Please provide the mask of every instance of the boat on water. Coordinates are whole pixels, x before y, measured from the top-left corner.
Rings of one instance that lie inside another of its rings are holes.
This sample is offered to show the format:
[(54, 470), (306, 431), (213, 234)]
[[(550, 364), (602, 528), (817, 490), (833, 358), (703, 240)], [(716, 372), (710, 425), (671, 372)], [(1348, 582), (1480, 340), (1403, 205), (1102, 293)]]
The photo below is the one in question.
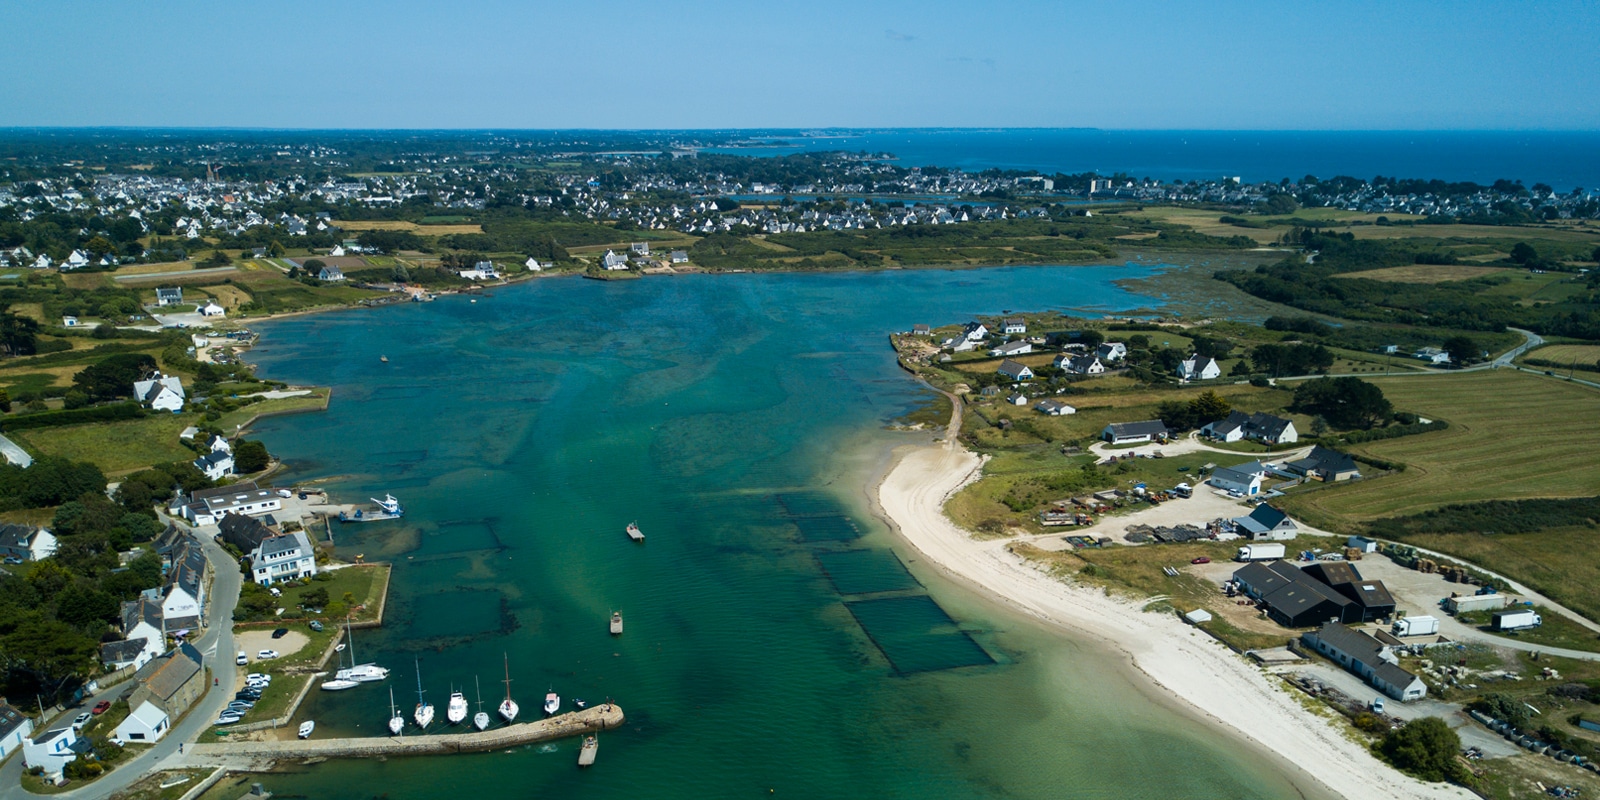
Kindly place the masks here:
[(630, 539), (636, 542), (641, 542), (645, 541), (645, 537), (636, 522), (630, 522), (626, 527), (626, 532)]
[(307, 720), (300, 725), (298, 729), (298, 739), (309, 739), (315, 728), (315, 722), (311, 720)]
[(547, 715), (553, 715), (559, 710), (560, 704), (560, 696), (552, 690), (546, 696), (543, 706), (544, 713)]
[(611, 616), (609, 627), (609, 631), (611, 635), (615, 636), (622, 635), (624, 626), (621, 611), (614, 611)]
[(388, 669), (372, 663), (356, 664), (353, 643), (353, 633), (347, 616), (347, 623), (346, 642), (338, 646), (340, 650), (348, 651), (350, 657), (351, 667), (338, 669), (335, 674), (336, 681), (365, 682), (373, 682), (385, 680), (389, 673)]
[(587, 767), (592, 765), (596, 760), (598, 748), (597, 736), (590, 735), (585, 737), (581, 747), (578, 759), (578, 765), (581, 767)]
[(386, 355), (381, 355), (379, 360), (383, 363), (387, 363), (390, 361), (389, 360)]
[(404, 514), (404, 509), (396, 498), (391, 494), (386, 494), (385, 499), (369, 498), (376, 505), (376, 510), (357, 509), (352, 513), (340, 512), (339, 517), (340, 522), (374, 522), (402, 518)]
[(397, 735), (401, 735), (404, 725), (404, 718), (399, 713), (394, 701), (393, 687), (391, 686), (390, 692), (391, 700), (391, 715), (388, 722), (388, 727), (392, 734)]
[(417, 666), (418, 689), (418, 702), (414, 711), (414, 720), (419, 727), (425, 728), (432, 722), (434, 714), (434, 707), (425, 701), (420, 675), (420, 661)]
[(452, 691), (447, 706), (447, 719), (450, 724), (458, 724), (467, 718), (468, 706), (463, 694), (459, 691)]
[(504, 682), (506, 687), (506, 695), (504, 700), (499, 706), (498, 711), (502, 718), (509, 724), (514, 721), (519, 712), (519, 705), (512, 699), (509, 687), (510, 680), (509, 675), (509, 671), (508, 656), (506, 656), (505, 665), (506, 674)]
[(482, 710), (483, 701), (481, 695), (481, 687), (478, 677), (475, 675), (475, 688), (478, 710), (474, 716), (473, 723), (477, 730), (482, 731), (487, 728), (490, 722), (490, 718), (488, 714)]
[(323, 682), (320, 686), (320, 689), (326, 691), (341, 691), (351, 689), (360, 685), (357, 681), (339, 678)]

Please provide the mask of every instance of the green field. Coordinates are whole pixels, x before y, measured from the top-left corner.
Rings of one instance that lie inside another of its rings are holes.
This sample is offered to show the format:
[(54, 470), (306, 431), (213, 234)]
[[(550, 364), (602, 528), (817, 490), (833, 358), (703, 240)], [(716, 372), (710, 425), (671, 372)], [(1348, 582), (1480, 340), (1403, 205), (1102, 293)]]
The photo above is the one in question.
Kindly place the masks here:
[(1574, 344), (1556, 344), (1539, 348), (1528, 353), (1528, 357), (1559, 363), (1574, 363), (1581, 366), (1600, 364), (1600, 345)]
[(1354, 452), (1409, 465), (1404, 472), (1299, 494), (1288, 505), (1314, 524), (1350, 529), (1350, 522), (1414, 513), (1443, 505), (1494, 499), (1589, 496), (1600, 493), (1600, 450), (1594, 446), (1596, 426), (1600, 424), (1600, 393), (1580, 386), (1504, 369), (1461, 374), (1369, 379), (1380, 386), (1396, 408), (1452, 423), (1445, 431), (1352, 446)]
[(153, 465), (192, 460), (197, 454), (182, 445), (179, 434), (184, 428), (197, 422), (197, 414), (157, 414), (134, 420), (25, 430), (8, 434), (35, 454), (57, 456), (93, 463), (109, 476), (129, 473)]

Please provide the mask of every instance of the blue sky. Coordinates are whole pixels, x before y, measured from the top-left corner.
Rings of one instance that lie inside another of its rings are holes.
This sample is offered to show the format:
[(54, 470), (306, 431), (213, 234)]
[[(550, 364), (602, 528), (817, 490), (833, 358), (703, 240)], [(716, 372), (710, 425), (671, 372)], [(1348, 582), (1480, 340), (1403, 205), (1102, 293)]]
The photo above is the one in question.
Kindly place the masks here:
[(572, 2), (204, 2), (0, 2), (0, 28), (9, 34), (0, 54), (0, 126), (78, 125), (412, 128), (626, 128), (1011, 126), (1200, 129), (1600, 129), (1600, 2), (1399, 2), (1295, 3), (997, 2), (986, 0), (895, 2), (698, 2), (599, 0)]

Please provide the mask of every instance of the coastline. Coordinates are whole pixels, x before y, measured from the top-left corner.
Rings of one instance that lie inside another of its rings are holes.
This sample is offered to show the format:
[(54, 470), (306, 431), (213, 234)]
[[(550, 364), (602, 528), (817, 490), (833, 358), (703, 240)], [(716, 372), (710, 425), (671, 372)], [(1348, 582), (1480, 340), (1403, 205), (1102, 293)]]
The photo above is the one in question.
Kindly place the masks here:
[(942, 512), (945, 501), (980, 476), (984, 459), (962, 447), (954, 437), (961, 419), (958, 400), (947, 437), (942, 443), (897, 447), (871, 498), (878, 512), (899, 537), (947, 575), (992, 600), (1051, 626), (1092, 637), (1115, 649), (1166, 695), (1213, 723), (1298, 767), (1329, 792), (1346, 798), (1389, 797), (1434, 800), (1475, 797), (1463, 787), (1420, 782), (1378, 761), (1363, 746), (1305, 708), (1285, 687), (1212, 638), (1182, 623), (1175, 615), (1143, 612), (1137, 602), (1114, 598), (1097, 589), (1067, 585), (1005, 550), (1007, 540), (975, 541)]

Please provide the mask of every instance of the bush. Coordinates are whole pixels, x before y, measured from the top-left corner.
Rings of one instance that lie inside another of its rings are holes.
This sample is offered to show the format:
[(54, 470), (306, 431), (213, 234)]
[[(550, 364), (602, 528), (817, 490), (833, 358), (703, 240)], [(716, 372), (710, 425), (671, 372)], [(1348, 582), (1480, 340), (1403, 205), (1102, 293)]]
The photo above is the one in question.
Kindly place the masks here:
[(1424, 717), (1410, 722), (1398, 729), (1390, 731), (1376, 749), (1393, 766), (1420, 779), (1430, 781), (1460, 781), (1464, 776), (1464, 771), (1456, 759), (1461, 749), (1459, 736), (1439, 717)]
[(4, 430), (19, 430), (81, 424), (90, 422), (117, 421), (138, 418), (146, 415), (146, 411), (136, 403), (124, 402), (109, 405), (25, 414), (7, 418), (4, 422)]

